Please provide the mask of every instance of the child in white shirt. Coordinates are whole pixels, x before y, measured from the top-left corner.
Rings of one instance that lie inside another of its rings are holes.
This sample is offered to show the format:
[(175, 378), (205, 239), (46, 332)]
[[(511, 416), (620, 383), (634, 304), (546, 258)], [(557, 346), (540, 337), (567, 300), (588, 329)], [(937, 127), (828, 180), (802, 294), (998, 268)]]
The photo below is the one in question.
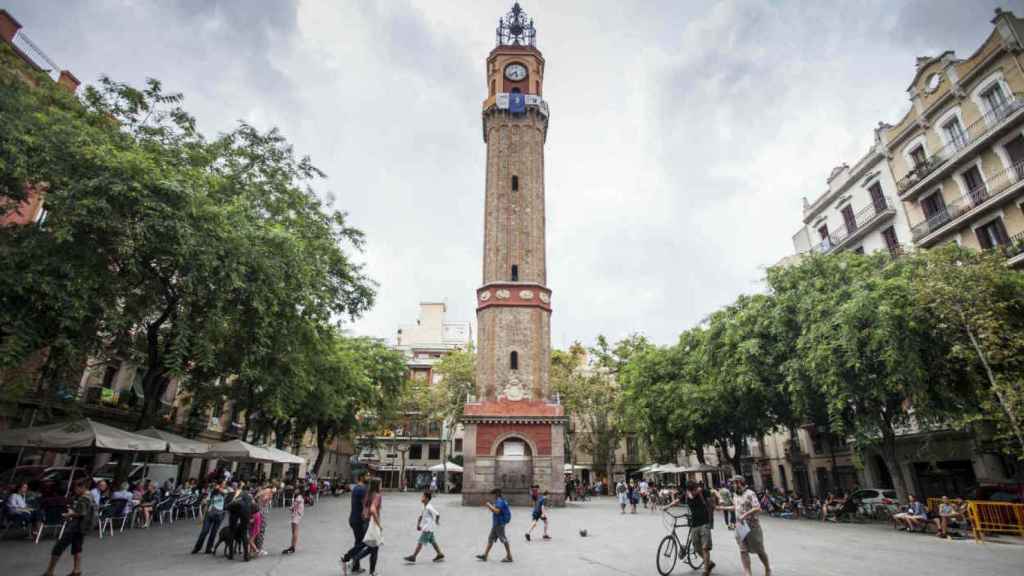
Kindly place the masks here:
[(417, 545), (413, 554), (404, 558), (406, 562), (414, 563), (418, 554), (424, 545), (428, 544), (432, 545), (436, 553), (433, 562), (439, 562), (444, 559), (444, 555), (436, 542), (434, 535), (435, 528), (439, 523), (439, 515), (435, 508), (429, 503), (432, 497), (431, 491), (427, 491), (422, 494), (421, 500), (423, 507), (417, 523), (417, 530), (421, 533), (419, 537)]

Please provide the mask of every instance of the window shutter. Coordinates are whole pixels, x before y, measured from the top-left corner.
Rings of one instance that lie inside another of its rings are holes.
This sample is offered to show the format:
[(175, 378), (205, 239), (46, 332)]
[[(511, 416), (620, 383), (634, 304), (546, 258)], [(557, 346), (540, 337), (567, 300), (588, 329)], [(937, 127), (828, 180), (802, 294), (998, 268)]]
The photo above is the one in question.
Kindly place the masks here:
[(975, 230), (979, 243), (982, 249), (988, 249), (993, 248), (987, 231), (988, 225), (980, 227)]

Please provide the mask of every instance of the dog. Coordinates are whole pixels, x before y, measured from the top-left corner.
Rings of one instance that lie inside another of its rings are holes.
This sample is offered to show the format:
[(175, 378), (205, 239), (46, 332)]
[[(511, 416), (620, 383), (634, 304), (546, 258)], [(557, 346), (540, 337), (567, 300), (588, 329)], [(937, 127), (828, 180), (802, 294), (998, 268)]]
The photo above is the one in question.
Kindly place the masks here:
[(223, 542), (224, 546), (224, 556), (232, 560), (236, 552), (246, 552), (245, 548), (246, 544), (242, 536), (241, 531), (237, 528), (234, 529), (230, 525), (220, 528), (217, 541), (213, 549), (214, 556)]

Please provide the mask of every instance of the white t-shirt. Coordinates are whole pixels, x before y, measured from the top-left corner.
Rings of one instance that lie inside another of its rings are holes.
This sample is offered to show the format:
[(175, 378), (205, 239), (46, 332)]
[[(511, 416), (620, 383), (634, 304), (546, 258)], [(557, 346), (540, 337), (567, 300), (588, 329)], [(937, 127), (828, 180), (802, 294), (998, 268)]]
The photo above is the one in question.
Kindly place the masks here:
[(434, 532), (437, 523), (438, 513), (434, 507), (429, 503), (424, 506), (424, 507), (420, 517), (420, 527), (422, 532)]
[(649, 484), (645, 481), (641, 481), (639, 485), (639, 489), (641, 493), (645, 494), (647, 493), (649, 488)]

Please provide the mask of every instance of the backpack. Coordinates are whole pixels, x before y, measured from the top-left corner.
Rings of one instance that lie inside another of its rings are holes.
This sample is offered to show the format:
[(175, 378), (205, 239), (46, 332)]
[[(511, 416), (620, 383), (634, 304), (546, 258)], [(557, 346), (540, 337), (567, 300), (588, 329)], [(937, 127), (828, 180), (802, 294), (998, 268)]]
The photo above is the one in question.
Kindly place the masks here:
[(96, 507), (94, 502), (91, 497), (87, 496), (79, 497), (76, 507), (81, 506), (81, 515), (78, 520), (79, 524), (79, 531), (84, 533), (90, 531), (96, 523)]

